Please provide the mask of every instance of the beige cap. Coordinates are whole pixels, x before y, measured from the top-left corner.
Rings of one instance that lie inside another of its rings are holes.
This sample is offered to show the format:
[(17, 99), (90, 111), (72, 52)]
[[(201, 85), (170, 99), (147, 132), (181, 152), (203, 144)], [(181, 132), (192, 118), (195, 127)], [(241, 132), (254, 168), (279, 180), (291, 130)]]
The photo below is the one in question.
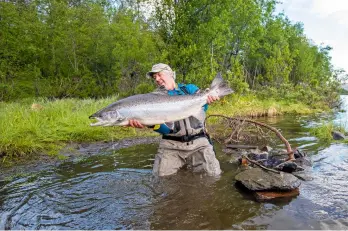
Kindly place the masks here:
[(151, 71), (150, 71), (146, 74), (147, 78), (152, 78), (153, 76), (153, 74), (166, 70), (166, 71), (170, 71), (173, 72), (169, 65), (161, 63), (159, 63), (154, 65), (153, 64)]

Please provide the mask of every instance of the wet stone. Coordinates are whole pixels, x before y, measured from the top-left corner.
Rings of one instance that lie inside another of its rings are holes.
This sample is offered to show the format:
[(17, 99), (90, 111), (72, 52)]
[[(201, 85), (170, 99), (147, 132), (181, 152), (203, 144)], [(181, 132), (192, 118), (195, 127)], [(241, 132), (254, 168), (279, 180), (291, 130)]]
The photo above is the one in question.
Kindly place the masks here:
[(266, 152), (252, 152), (246, 156), (248, 156), (248, 158), (249, 158), (256, 161), (263, 160), (267, 160), (268, 158), (268, 153)]
[(284, 162), (280, 164), (275, 167), (275, 169), (279, 170), (284, 172), (291, 173), (297, 170), (303, 170), (303, 168), (299, 169), (299, 166), (294, 162)]
[(338, 131), (332, 131), (332, 133), (331, 133), (334, 140), (342, 140), (347, 138), (344, 134)]
[(292, 151), (294, 151), (294, 156), (296, 159), (299, 158), (303, 158), (307, 156), (307, 154), (303, 151), (296, 148)]
[[(250, 150), (245, 153), (240, 153), (239, 159), (241, 159), (242, 154), (247, 155), (248, 158), (259, 163), (260, 164), (268, 168), (272, 168), (278, 170), (290, 173), (296, 171), (303, 171), (307, 167), (311, 167), (312, 163), (305, 153), (296, 149), (295, 152), (295, 161), (285, 161), (288, 157), (287, 153), (282, 152), (282, 150), (273, 150), (269, 153), (259, 150)], [(250, 165), (254, 166), (253, 164)]]
[(236, 175), (235, 180), (240, 183), (247, 188), (252, 191), (273, 190), (289, 191), (299, 187), (301, 183), (299, 179), (291, 174), (283, 172), (277, 173), (272, 172), (264, 170), (260, 168), (253, 168), (244, 171)]
[(311, 167), (313, 165), (312, 162), (309, 158), (305, 157), (300, 157), (302, 158), (296, 158), (294, 162), (299, 166), (301, 166), (303, 168), (307, 167)]

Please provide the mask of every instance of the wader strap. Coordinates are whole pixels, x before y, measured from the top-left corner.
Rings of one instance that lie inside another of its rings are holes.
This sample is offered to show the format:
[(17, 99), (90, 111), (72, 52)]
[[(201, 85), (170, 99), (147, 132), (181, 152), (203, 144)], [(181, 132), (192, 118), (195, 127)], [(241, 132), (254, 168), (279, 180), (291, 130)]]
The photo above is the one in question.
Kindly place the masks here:
[(206, 135), (202, 130), (201, 132), (195, 135), (176, 136), (170, 136), (164, 135), (163, 134), (162, 139), (172, 140), (182, 142), (189, 142), (201, 137), (206, 137)]

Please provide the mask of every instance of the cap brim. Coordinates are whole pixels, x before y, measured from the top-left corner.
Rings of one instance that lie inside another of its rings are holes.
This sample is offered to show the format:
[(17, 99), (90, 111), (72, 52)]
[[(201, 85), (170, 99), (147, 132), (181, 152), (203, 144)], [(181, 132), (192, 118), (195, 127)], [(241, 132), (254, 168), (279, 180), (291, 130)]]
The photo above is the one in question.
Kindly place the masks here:
[(153, 74), (157, 72), (148, 72), (146, 75), (146, 77), (150, 79), (151, 78), (153, 78)]
[(163, 69), (159, 69), (157, 70), (153, 70), (149, 72), (146, 74), (147, 78), (153, 78), (153, 74), (163, 71)]

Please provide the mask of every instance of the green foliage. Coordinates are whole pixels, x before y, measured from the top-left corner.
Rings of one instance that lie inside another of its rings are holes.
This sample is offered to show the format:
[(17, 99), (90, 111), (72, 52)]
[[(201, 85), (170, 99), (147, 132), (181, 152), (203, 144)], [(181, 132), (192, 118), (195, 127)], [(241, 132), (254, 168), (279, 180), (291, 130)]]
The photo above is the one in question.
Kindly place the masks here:
[(134, 90), (135, 94), (145, 94), (151, 92), (155, 90), (155, 88), (154, 84), (144, 83), (139, 84)]
[(339, 93), (335, 92), (336, 86), (330, 86), (330, 85), (318, 87), (313, 87), (306, 85), (297, 85), (295, 86), (289, 83), (287, 84), (282, 84), (277, 87), (268, 87), (270, 86), (259, 87), (255, 90), (255, 94), (262, 100), (268, 99), (283, 100), (287, 101), (291, 103), (301, 102), (313, 108), (316, 108), (326, 110), (329, 108), (336, 107), (338, 106), (339, 98)]
[(34, 0), (25, 2), (15, 1), (0, 2), (0, 62), (0, 100), (10, 100), (27, 97), (41, 97), (45, 96), (58, 98), (71, 97), (103, 97), (124, 91), (133, 94), (135, 87), (144, 79), (145, 73), (154, 62), (161, 57), (159, 50), (160, 39), (151, 29), (146, 21), (137, 15), (132, 10), (118, 9), (114, 6), (97, 1), (81, 1), (77, 4), (72, 4), (68, 1), (38, 1)]
[[(303, 30), (303, 25), (299, 23), (293, 24), (284, 14), (272, 15), (277, 1), (243, 1), (235, 0), (229, 1), (219, 0), (217, 1), (164, 1), (163, 6), (159, 4), (156, 13), (156, 18), (159, 22), (158, 29), (163, 39), (168, 46), (167, 58), (175, 68), (183, 81), (196, 83), (202, 86), (207, 86), (216, 72), (221, 71), (225, 72), (230, 82), (237, 92), (243, 92), (249, 88), (257, 90), (263, 89), (266, 96), (279, 98), (285, 93), (285, 98), (291, 100), (302, 100), (299, 92), (304, 93), (305, 102), (310, 105), (318, 100), (327, 101), (329, 106), (333, 106), (339, 97), (331, 93), (339, 90), (331, 85), (334, 70), (330, 63), (329, 46), (321, 47), (312, 44), (310, 40), (305, 37)], [(331, 94), (322, 94), (322, 88), (330, 89)]]
[(244, 93), (249, 91), (249, 86), (242, 78), (237, 75), (233, 75), (232, 73), (228, 73), (227, 78), (230, 84), (230, 86), (234, 91), (235, 93), (240, 94)]
[[(170, 64), (177, 73), (178, 81), (195, 83), (202, 88), (209, 86), (216, 73), (222, 71), (237, 93), (243, 93), (253, 90), (260, 91), (260, 97), (284, 98), (288, 100), (300, 100), (303, 93), (304, 102), (311, 105), (323, 100), (330, 107), (336, 106), (339, 82), (348, 78), (343, 70), (334, 70), (331, 64), (330, 46), (316, 46), (306, 37), (301, 23), (293, 23), (283, 14), (274, 15), (274, 10), (278, 2), (274, 0), (202, 0), (176, 1), (120, 0), (115, 3), (108, 1), (85, 0), (74, 2), (63, 0), (30, 0), (26, 1), (0, 1), (0, 100), (8, 101), (28, 97), (68, 98), (73, 97), (83, 98), (90, 97), (94, 98), (111, 96), (116, 93), (123, 96), (145, 92), (152, 89), (151, 85), (144, 75), (154, 63), (162, 62)], [(150, 4), (156, 10), (151, 14), (148, 10)]]

